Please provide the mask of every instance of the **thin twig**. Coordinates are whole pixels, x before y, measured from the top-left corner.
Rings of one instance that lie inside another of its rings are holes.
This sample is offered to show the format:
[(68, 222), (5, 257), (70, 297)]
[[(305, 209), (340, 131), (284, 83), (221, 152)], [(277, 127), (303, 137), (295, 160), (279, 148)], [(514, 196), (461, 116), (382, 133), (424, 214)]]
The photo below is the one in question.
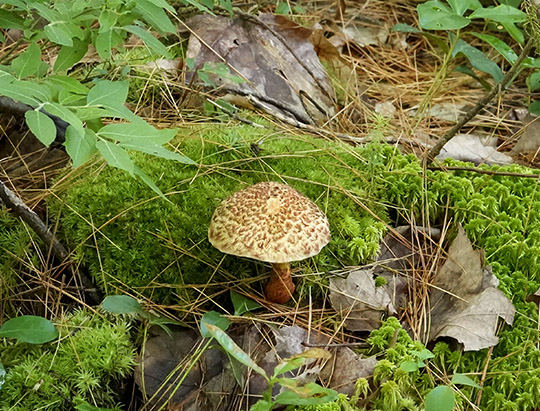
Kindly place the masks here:
[[(53, 253), (60, 262), (68, 261), (69, 257), (69, 252), (56, 238), (52, 232), (36, 213), (32, 210), (12, 191), (0, 180), (0, 198), (6, 207), (10, 209), (25, 222), (30, 226), (30, 227), (47, 246), (50, 246)], [(92, 305), (97, 305), (101, 301), (101, 297), (100, 293), (94, 285), (91, 279), (83, 273), (78, 272), (74, 268), (73, 274), (79, 276), (83, 287), (83, 293), (85, 294), (87, 302)]]
[(485, 170), (477, 168), (471, 167), (447, 166), (441, 167), (433, 166), (429, 166), (427, 170), (440, 171), (463, 171), (472, 172), (480, 174), (491, 175), (507, 176), (521, 178), (527, 178), (540, 179), (540, 174), (535, 174), (517, 173), (500, 171), (490, 170)]
[(437, 142), (427, 153), (425, 157), (426, 164), (430, 164), (439, 153), (445, 144), (452, 139), (461, 128), (471, 120), (494, 98), (500, 93), (505, 91), (521, 68), (521, 65), (524, 60), (528, 56), (534, 45), (534, 40), (532, 36), (522, 50), (518, 58), (512, 66), (509, 71), (507, 71), (500, 83), (494, 86), (491, 91), (480, 100), (477, 103), (473, 108), (461, 116), (456, 124), (441, 137)]

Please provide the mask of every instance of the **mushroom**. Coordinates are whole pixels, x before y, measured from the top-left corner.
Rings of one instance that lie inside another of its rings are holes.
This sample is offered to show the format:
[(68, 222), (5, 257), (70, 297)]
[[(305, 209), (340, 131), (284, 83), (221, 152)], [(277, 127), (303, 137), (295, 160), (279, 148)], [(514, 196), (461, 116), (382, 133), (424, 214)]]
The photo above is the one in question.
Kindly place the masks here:
[(248, 187), (223, 200), (214, 212), (209, 228), (209, 240), (214, 247), (225, 253), (272, 263), (272, 275), (265, 288), (265, 295), (271, 302), (282, 303), (289, 301), (295, 289), (291, 276), (290, 262), (297, 261), (316, 255), (330, 240), (329, 224), (325, 215), (314, 202), (288, 185), (276, 182), (263, 182)]

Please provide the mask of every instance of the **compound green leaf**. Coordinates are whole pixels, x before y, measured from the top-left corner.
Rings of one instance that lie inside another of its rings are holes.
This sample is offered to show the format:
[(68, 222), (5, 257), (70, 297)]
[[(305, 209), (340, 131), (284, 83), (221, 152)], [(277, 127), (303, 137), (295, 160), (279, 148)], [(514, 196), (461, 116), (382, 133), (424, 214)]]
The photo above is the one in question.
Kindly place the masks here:
[(78, 167), (88, 161), (97, 150), (96, 145), (97, 141), (97, 137), (94, 131), (89, 129), (84, 129), (84, 133), (80, 133), (80, 131), (69, 125), (65, 134), (65, 144), (66, 150), (72, 160), (72, 164), (74, 168)]
[(450, 5), (454, 11), (458, 14), (462, 16), (467, 10), (472, 9), (476, 9), (483, 6), (481, 4), (478, 0), (447, 0)]
[(34, 344), (42, 344), (53, 340), (58, 337), (58, 332), (53, 323), (43, 317), (28, 315), (13, 318), (5, 322), (0, 329), (0, 338), (14, 338), (22, 342)]
[(109, 165), (126, 171), (131, 175), (134, 175), (135, 169), (135, 165), (133, 161), (125, 149), (105, 140), (100, 140), (96, 142), (96, 147), (101, 154)]
[(113, 28), (117, 21), (117, 15), (111, 11), (107, 9), (103, 10), (102, 10), (98, 18), (98, 21), (100, 25), (99, 29), (99, 33), (102, 33), (108, 31)]
[(496, 22), (503, 23), (518, 23), (523, 22), (527, 20), (527, 14), (524, 12), (516, 8), (506, 4), (500, 4), (499, 6), (486, 8), (479, 8), (473, 12), (470, 16), (471, 19), (480, 18), (488, 19)]
[(95, 105), (99, 106), (102, 105), (107, 107), (110, 106), (118, 106), (123, 105), (127, 97), (129, 87), (129, 83), (126, 81), (118, 81), (100, 80), (89, 92), (87, 98), (87, 105), (91, 106)]
[(135, 8), (142, 16), (153, 28), (162, 33), (175, 33), (176, 29), (174, 25), (171, 21), (162, 7), (156, 5), (149, 0), (137, 0)]
[(431, 0), (417, 6), (420, 27), (429, 30), (454, 30), (462, 28), (466, 26), (470, 23), (470, 20), (458, 14), (439, 1), (435, 0)]
[(24, 19), (12, 12), (4, 9), (0, 9), (0, 28), (7, 29), (24, 29)]
[(165, 45), (152, 35), (146, 30), (138, 26), (134, 25), (129, 25), (124, 27), (125, 30), (135, 35), (141, 39), (152, 52), (164, 57), (168, 59), (172, 58), (171, 55)]
[(38, 110), (30, 110), (25, 113), (26, 122), (28, 126), (31, 131), (38, 139), (42, 143), (47, 147), (55, 140), (56, 134), (56, 127), (52, 119), (45, 114)]
[(61, 47), (56, 60), (53, 68), (55, 72), (59, 72), (67, 70), (80, 61), (87, 51), (89, 42), (88, 39), (81, 40), (77, 38), (72, 38), (72, 46), (67, 46), (65, 45)]
[(119, 142), (119, 146), (129, 150), (133, 150), (153, 155), (154, 156), (169, 160), (173, 160), (185, 164), (195, 164), (197, 163), (188, 157), (179, 154), (169, 150), (159, 145), (147, 140), (137, 139)]
[(11, 65), (14, 71), (19, 79), (25, 78), (36, 74), (41, 64), (41, 50), (39, 46), (35, 43), (31, 43), (24, 52), (14, 59)]

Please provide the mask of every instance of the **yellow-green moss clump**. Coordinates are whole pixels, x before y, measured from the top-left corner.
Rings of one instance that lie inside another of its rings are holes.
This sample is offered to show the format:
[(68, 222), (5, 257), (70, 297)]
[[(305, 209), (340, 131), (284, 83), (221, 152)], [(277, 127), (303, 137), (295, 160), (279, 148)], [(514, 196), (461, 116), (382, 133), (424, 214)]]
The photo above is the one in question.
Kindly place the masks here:
[(134, 365), (134, 347), (130, 339), (129, 325), (119, 318), (109, 320), (100, 315), (81, 310), (61, 320), (57, 324), (61, 339), (46, 344), (38, 345), (9, 341), (5, 339), (0, 340), (0, 360), (7, 372), (0, 390), (0, 409), (17, 411), (40, 410), (73, 410), (75, 406), (84, 402), (101, 407), (115, 407), (120, 400), (122, 382), (131, 372)]
[(77, 181), (71, 181), (65, 193), (60, 193), (61, 201), (53, 201), (50, 206), (56, 215), (60, 214), (62, 240), (72, 249), (76, 250), (78, 258), (89, 268), (93, 276), (106, 291), (111, 292), (117, 287), (138, 289), (158, 302), (179, 302), (173, 295), (184, 284), (205, 284), (255, 276), (266, 272), (263, 266), (253, 261), (224, 255), (212, 247), (206, 237), (212, 212), (223, 199), (239, 189), (261, 181), (280, 181), (288, 183), (313, 200), (328, 214), (333, 239), (318, 257), (301, 263), (305, 272), (320, 272), (350, 264), (358, 264), (376, 254), (385, 226), (362, 208), (363, 203), (384, 219), (384, 208), (369, 200), (376, 195), (377, 187), (367, 176), (367, 171), (373, 166), (365, 154), (366, 150), (354, 149), (347, 145), (313, 138), (270, 134), (248, 126), (227, 127), (213, 124), (184, 130), (177, 140), (179, 151), (198, 162), (200, 166), (186, 165), (142, 155), (137, 157), (137, 162), (155, 181), (171, 202), (158, 197), (145, 185), (118, 169), (93, 167)]

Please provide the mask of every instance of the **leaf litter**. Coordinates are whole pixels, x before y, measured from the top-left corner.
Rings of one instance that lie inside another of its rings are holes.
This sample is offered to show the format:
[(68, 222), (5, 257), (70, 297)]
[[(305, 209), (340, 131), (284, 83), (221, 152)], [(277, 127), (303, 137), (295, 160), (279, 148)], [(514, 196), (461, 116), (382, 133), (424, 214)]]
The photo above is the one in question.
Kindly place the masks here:
[[(429, 283), (427, 302), (429, 322), (429, 328), (427, 342), (443, 337), (449, 337), (461, 343), (465, 351), (474, 351), (493, 346), (498, 342), (497, 331), (500, 318), (512, 326), (515, 314), (515, 309), (510, 300), (497, 288), (498, 280), (493, 274), (489, 266), (484, 266), (483, 251), (474, 249), (463, 228), (459, 225), (457, 235), (448, 248), (446, 260), (436, 271)], [(409, 301), (418, 290), (418, 282), (407, 273), (419, 266), (421, 259), (419, 250), (415, 250), (403, 240), (413, 235), (420, 239), (418, 232), (414, 233), (410, 227), (400, 227), (385, 237), (377, 262), (369, 269), (351, 271), (346, 278), (332, 279), (330, 283), (330, 300), (333, 308), (344, 317), (344, 327), (352, 331), (369, 331), (379, 327), (382, 316), (404, 313)], [(438, 242), (440, 234), (437, 230), (423, 230), (424, 241)], [(376, 275), (386, 278), (386, 284), (376, 285)]]
[(189, 83), (196, 81), (197, 70), (205, 67), (205, 64), (226, 64), (232, 75), (238, 76), (244, 81), (234, 81), (216, 70), (208, 75), (208, 80), (213, 82), (221, 93), (235, 96), (234, 101), (238, 104), (240, 95), (245, 101), (245, 106), (258, 108), (280, 118), (288, 118), (304, 124), (322, 124), (335, 114), (335, 94), (331, 83), (323, 66), (320, 61), (310, 40), (313, 30), (302, 27), (283, 16), (264, 13), (257, 17), (241, 15), (232, 19), (225, 17), (206, 15), (198, 15), (189, 19), (186, 24), (191, 33), (185, 58), (194, 60), (194, 70), (187, 73), (185, 80)]

